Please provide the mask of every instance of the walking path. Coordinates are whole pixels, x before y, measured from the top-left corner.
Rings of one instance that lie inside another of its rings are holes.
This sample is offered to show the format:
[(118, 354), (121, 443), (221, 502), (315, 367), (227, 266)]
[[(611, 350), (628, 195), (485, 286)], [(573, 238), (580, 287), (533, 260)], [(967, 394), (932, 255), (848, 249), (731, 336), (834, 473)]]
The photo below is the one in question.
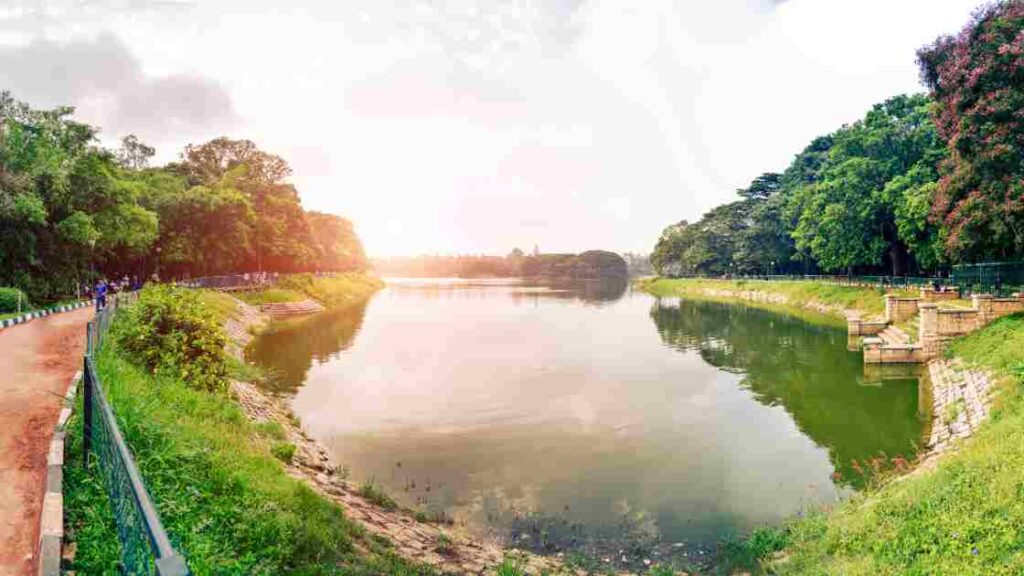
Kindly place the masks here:
[(75, 311), (52, 315), (0, 331), (0, 576), (17, 576), (33, 574), (39, 535), (39, 520), (43, 497), (49, 445), (68, 385), (81, 364), (84, 349), (86, 324), (94, 312), (87, 307)]

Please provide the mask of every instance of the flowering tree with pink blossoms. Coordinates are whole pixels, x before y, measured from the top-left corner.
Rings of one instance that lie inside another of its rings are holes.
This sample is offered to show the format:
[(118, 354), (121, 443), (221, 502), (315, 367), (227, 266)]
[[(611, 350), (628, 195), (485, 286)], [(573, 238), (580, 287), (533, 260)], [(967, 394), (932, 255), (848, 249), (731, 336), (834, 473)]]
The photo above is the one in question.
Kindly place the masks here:
[(1024, 0), (1009, 0), (988, 5), (979, 11), (958, 35), (942, 37), (918, 53), (922, 76), (936, 102), (934, 117), (939, 133), (948, 143), (949, 155), (940, 168), (941, 176), (935, 193), (931, 218), (942, 227), (945, 250), (953, 260), (1007, 259), (1024, 256)]

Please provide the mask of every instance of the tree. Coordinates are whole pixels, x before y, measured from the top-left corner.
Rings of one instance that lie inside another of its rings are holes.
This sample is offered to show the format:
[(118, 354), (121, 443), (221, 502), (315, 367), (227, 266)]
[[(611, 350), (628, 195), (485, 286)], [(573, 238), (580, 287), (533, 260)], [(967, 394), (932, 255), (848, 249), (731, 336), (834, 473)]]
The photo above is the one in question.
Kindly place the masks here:
[(945, 227), (944, 249), (951, 258), (969, 260), (1018, 257), (1024, 254), (1024, 117), (1020, 112), (1024, 107), (1024, 4), (1021, 0), (1009, 0), (991, 4), (980, 10), (958, 35), (941, 37), (917, 53), (921, 74), (937, 104), (934, 115), (939, 133), (948, 143), (949, 158), (941, 164), (941, 178), (935, 191), (932, 215), (934, 222)]
[(319, 248), (319, 254), (316, 265), (323, 270), (339, 271), (362, 270), (368, 266), (363, 247), (355, 233), (351, 222), (347, 219), (334, 215), (314, 211), (307, 213), (307, 217), (313, 237)]
[(121, 147), (117, 153), (117, 158), (121, 166), (133, 170), (139, 170), (148, 166), (150, 160), (155, 154), (155, 149), (143, 143), (133, 134), (123, 137), (121, 143)]
[[(831, 136), (827, 158), (817, 163), (815, 173), (799, 179), (807, 182), (793, 190), (791, 205), (797, 221), (792, 233), (797, 248), (810, 254), (825, 270), (851, 270), (855, 267), (887, 265), (893, 275), (905, 274), (911, 267), (909, 243), (918, 248), (929, 243), (919, 235), (935, 231), (921, 223), (912, 226), (904, 220), (918, 213), (901, 208), (906, 201), (904, 195), (911, 190), (904, 178), (913, 171), (914, 193), (919, 194), (922, 186), (935, 179), (933, 167), (942, 154), (942, 145), (929, 118), (930, 101), (922, 95), (895, 97), (873, 107), (864, 119), (841, 129)], [(904, 218), (902, 229), (897, 220), (897, 211)], [(901, 236), (900, 229), (912, 237)]]

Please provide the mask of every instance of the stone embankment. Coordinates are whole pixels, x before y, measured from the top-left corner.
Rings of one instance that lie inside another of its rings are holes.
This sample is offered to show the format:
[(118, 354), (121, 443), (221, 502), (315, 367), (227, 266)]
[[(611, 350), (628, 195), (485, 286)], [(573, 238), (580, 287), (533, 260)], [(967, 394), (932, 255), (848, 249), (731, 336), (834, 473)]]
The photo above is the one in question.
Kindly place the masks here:
[[(952, 308), (940, 309), (938, 303), (950, 303), (959, 300), (960, 292), (952, 288), (946, 291), (922, 290), (920, 299), (886, 295), (886, 316), (884, 320), (863, 320), (860, 312), (818, 302), (791, 302), (785, 295), (755, 291), (739, 291), (706, 289), (701, 292), (708, 296), (782, 305), (797, 306), (825, 313), (841, 313), (847, 317), (850, 336), (877, 334), (878, 338), (866, 338), (865, 355), (876, 353), (881, 355), (879, 361), (866, 363), (899, 364), (927, 362), (932, 398), (932, 419), (929, 436), (919, 459), (922, 464), (931, 465), (944, 453), (956, 447), (958, 441), (969, 437), (987, 417), (991, 402), (993, 378), (987, 373), (969, 368), (960, 361), (935, 358), (941, 351), (941, 345), (956, 335), (962, 335), (980, 328), (998, 317), (1024, 309), (1024, 296), (1016, 294), (1013, 298), (999, 299), (984, 295), (974, 295), (971, 308)], [(893, 323), (911, 319), (923, 309), (925, 313), (921, 319), (917, 343), (912, 341), (911, 336)], [(922, 348), (927, 349), (927, 357), (922, 352)]]
[[(250, 383), (236, 381), (232, 383), (232, 393), (248, 417), (255, 422), (275, 422), (285, 431), (288, 441), (297, 447), (292, 462), (285, 465), (290, 475), (307, 483), (324, 497), (343, 506), (348, 516), (359, 523), (372, 533), (387, 537), (394, 545), (395, 552), (405, 558), (433, 566), (445, 573), (470, 574), (491, 574), (507, 555), (512, 553), (531, 574), (548, 573), (570, 574), (556, 560), (504, 548), (500, 543), (485, 541), (469, 536), (461, 527), (417, 520), (412, 512), (400, 509), (390, 510), (369, 501), (359, 493), (358, 488), (341, 475), (337, 463), (333, 462), (326, 448), (304, 432), (283, 400), (265, 393)], [(242, 349), (251, 341), (254, 333), (269, 320), (255, 308), (238, 301), (238, 314), (227, 322), (226, 328), (231, 337), (230, 352), (241, 358)]]
[(791, 302), (784, 294), (762, 292), (753, 290), (735, 290), (713, 289), (709, 288), (701, 291), (705, 295), (718, 298), (739, 299), (749, 301), (784, 306), (796, 306), (825, 314), (838, 314), (842, 316), (849, 316), (854, 313), (837, 305), (831, 305), (816, 301), (807, 301), (796, 303)]
[(993, 379), (988, 373), (970, 369), (958, 360), (932, 360), (928, 365), (932, 398), (932, 423), (929, 437), (921, 460), (927, 462), (954, 448), (957, 441), (969, 437), (982, 423), (988, 415), (993, 389)]
[(323, 306), (314, 300), (308, 299), (297, 302), (289, 302), (264, 304), (259, 307), (260, 312), (274, 318), (279, 318), (319, 313), (325, 310)]

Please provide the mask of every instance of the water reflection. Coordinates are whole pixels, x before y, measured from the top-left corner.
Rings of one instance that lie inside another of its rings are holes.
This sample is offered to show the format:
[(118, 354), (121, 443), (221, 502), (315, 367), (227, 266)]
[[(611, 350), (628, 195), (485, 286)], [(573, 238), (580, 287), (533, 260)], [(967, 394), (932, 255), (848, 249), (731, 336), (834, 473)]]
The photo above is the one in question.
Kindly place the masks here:
[(341, 310), (275, 322), (246, 349), (246, 358), (268, 369), (272, 376), (267, 383), (275, 393), (292, 394), (304, 384), (309, 369), (316, 363), (328, 362), (340, 352), (349, 348), (362, 325), (367, 303), (363, 302)]
[(350, 466), (356, 481), (376, 480), (407, 505), (446, 514), (473, 528), (539, 551), (576, 550), (613, 558), (623, 567), (634, 567), (646, 557), (692, 552), (727, 536), (777, 522), (807, 507), (837, 499), (856, 483), (849, 462), (882, 452), (907, 453), (921, 434), (915, 380), (903, 378), (866, 386), (860, 356), (846, 352), (845, 333), (750, 309), (712, 304), (658, 302), (627, 287), (496, 281), (393, 281), (363, 309), (286, 324), (256, 339), (249, 358), (282, 372), (282, 389), (294, 390), (293, 408), (312, 435), (326, 443), (338, 461)]
[(757, 400), (767, 405), (784, 407), (792, 416), (800, 430), (829, 451), (831, 461), (838, 472), (837, 481), (861, 486), (865, 478), (859, 469), (867, 461), (880, 455), (912, 458), (922, 438), (922, 425), (927, 416), (919, 407), (918, 380), (913, 372), (903, 369), (887, 378), (864, 378), (862, 355), (846, 350), (846, 331), (804, 323), (799, 320), (747, 307), (684, 300), (673, 303), (656, 302), (650, 311), (663, 340), (677, 349), (697, 351), (709, 364), (722, 369), (742, 373), (741, 385), (750, 390)]

